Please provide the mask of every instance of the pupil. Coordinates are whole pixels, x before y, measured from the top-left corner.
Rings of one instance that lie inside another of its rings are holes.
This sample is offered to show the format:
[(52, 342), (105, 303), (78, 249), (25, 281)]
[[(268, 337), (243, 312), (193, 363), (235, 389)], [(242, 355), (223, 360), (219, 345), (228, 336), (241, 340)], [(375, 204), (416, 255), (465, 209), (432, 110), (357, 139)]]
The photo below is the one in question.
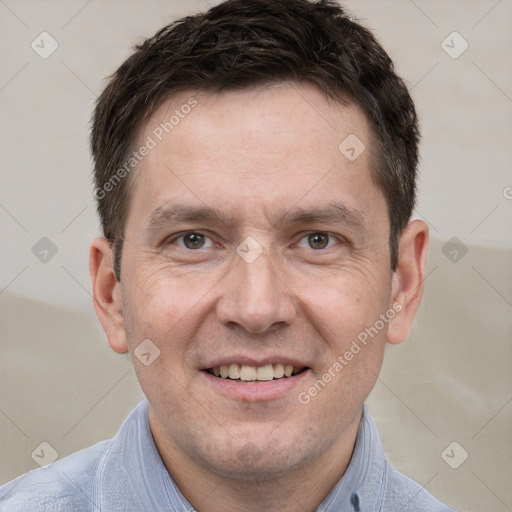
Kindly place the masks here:
[(186, 247), (191, 249), (196, 248), (198, 248), (202, 246), (204, 242), (204, 236), (200, 234), (193, 233), (188, 235), (184, 238), (184, 240)]
[(326, 247), (328, 243), (328, 236), (324, 234), (320, 233), (315, 233), (310, 235), (309, 236), (309, 242), (312, 248), (317, 249), (322, 249)]

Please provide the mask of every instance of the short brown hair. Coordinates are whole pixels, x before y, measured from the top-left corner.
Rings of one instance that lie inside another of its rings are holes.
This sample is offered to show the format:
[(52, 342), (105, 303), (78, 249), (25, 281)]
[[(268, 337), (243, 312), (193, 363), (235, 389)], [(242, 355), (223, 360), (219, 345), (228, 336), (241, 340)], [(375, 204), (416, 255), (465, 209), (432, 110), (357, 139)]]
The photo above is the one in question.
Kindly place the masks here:
[(390, 224), (391, 269), (395, 269), (398, 261), (398, 238), (411, 217), (415, 202), (419, 134), (414, 104), (402, 80), (396, 75), (392, 61), (370, 32), (348, 16), (342, 7), (330, 0), (227, 0), (206, 12), (175, 21), (135, 48), (135, 52), (114, 73), (98, 100), (92, 120), (91, 147), (95, 165), (95, 192), (104, 235), (113, 244), (116, 276), (120, 280), (120, 262), (128, 200), (129, 179), (120, 179), (120, 172), (133, 149), (139, 131), (155, 110), (173, 93), (188, 90), (216, 91), (245, 88), (281, 81), (311, 82), (337, 101), (351, 100), (362, 109), (371, 125), (377, 156), (371, 176), (386, 198)]

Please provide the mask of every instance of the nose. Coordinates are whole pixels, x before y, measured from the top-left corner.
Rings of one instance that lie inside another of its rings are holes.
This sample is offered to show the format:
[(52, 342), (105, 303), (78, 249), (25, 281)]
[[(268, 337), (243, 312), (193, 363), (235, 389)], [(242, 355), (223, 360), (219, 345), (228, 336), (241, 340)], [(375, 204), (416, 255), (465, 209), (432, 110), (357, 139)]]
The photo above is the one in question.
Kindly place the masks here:
[(240, 325), (250, 333), (259, 334), (263, 333), (278, 325), (283, 326), (290, 325), (296, 315), (296, 301), (293, 293), (286, 281), (286, 277), (279, 271), (277, 266), (272, 264), (271, 258), (264, 252), (256, 260), (249, 263), (237, 257), (232, 267), (222, 282), (222, 293), (217, 305), (217, 317), (226, 326)]

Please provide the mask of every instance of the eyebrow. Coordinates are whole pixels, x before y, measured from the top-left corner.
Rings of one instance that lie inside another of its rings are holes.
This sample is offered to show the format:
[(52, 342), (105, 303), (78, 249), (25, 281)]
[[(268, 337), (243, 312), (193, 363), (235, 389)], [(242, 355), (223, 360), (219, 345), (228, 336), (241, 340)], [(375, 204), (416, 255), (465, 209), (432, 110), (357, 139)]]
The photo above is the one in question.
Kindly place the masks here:
[(195, 223), (224, 224), (228, 226), (234, 225), (236, 219), (232, 216), (209, 207), (205, 206), (193, 206), (176, 204), (178, 205), (170, 206), (163, 205), (157, 208), (149, 215), (147, 223), (147, 229), (153, 231), (170, 224), (181, 223)]
[(339, 203), (334, 202), (324, 207), (306, 209), (298, 208), (281, 213), (274, 224), (277, 227), (286, 225), (301, 224), (314, 224), (337, 225), (344, 225), (356, 229), (363, 228), (365, 216), (363, 212)]
[[(362, 211), (335, 202), (323, 207), (306, 209), (300, 208), (294, 208), (290, 210), (281, 210), (271, 221), (272, 215), (265, 213), (273, 229), (299, 224), (343, 225), (355, 229), (363, 228), (365, 216)], [(154, 231), (172, 224), (187, 223), (197, 223), (222, 224), (229, 228), (233, 228), (241, 221), (240, 217), (205, 206), (194, 206), (177, 204), (169, 207), (165, 204), (155, 209), (149, 216), (145, 227), (150, 231)]]

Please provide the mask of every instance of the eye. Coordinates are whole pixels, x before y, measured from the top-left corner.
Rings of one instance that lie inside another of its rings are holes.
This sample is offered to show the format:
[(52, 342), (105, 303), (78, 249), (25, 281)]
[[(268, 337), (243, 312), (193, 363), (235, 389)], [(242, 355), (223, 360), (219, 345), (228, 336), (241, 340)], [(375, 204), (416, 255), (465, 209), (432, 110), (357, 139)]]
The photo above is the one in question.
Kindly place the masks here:
[(190, 232), (174, 238), (177, 245), (186, 249), (201, 249), (211, 247), (214, 245), (213, 241), (208, 237), (200, 233), (194, 232)]
[(323, 232), (315, 232), (307, 235), (300, 240), (298, 246), (304, 248), (308, 248), (318, 250), (329, 248), (336, 244), (337, 240), (333, 236)]

